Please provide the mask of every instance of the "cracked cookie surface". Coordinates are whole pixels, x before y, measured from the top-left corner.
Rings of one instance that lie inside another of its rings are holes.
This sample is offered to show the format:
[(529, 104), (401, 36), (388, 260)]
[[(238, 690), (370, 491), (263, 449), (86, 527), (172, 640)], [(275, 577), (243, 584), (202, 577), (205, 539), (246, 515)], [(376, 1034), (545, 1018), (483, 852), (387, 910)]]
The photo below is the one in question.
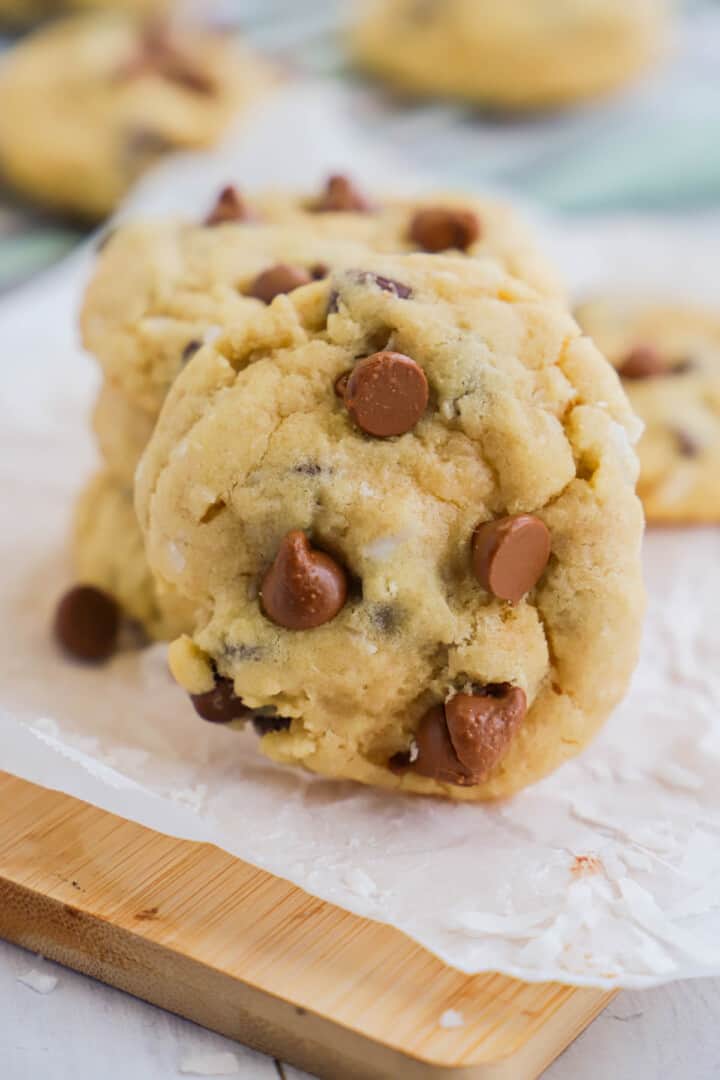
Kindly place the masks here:
[(359, 64), (403, 90), (418, 94), (455, 97), (499, 108), (519, 110), (563, 105), (610, 90), (636, 75), (660, 52), (665, 29), (664, 4), (659, 0), (513, 0), (376, 0), (370, 5), (358, 4), (358, 21), (350, 36), (350, 49)]
[(4, 60), (0, 74), (0, 163), (5, 179), (23, 195), (55, 210), (94, 221), (108, 215), (141, 174), (169, 153), (209, 146), (218, 141), (242, 105), (267, 84), (268, 77), (261, 63), (245, 52), (237, 41), (204, 31), (171, 29), (156, 23), (145, 26), (116, 12), (66, 18), (40, 29), (12, 49)]
[(608, 297), (592, 300), (576, 309), (579, 322), (619, 372), (632, 405), (646, 427), (638, 448), (641, 468), (638, 488), (650, 523), (711, 523), (720, 521), (720, 317), (716, 312), (688, 305)]
[(214, 690), (212, 716), (225, 715), (230, 698), (261, 726), (263, 753), (328, 775), (453, 798), (480, 799), (509, 794), (547, 773), (586, 745), (622, 694), (635, 661), (643, 604), (640, 570), (641, 510), (634, 492), (636, 423), (613, 371), (567, 313), (491, 263), (444, 256), (367, 256), (363, 265), (278, 297), (253, 319), (198, 351), (175, 382), (136, 476), (136, 503), (153, 572), (160, 582), (181, 592), (198, 612), (195, 633), (171, 645), (171, 665), (177, 679), (205, 710)]

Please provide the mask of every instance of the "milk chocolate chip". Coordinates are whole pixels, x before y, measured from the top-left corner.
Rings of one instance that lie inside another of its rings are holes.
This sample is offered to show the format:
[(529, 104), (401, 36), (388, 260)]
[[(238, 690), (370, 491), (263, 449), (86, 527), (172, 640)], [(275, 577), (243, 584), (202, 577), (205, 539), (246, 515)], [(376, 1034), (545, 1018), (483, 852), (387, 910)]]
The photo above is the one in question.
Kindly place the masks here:
[(317, 212), (367, 212), (370, 208), (369, 202), (348, 177), (341, 175), (334, 175), (329, 177), (323, 194), (314, 207)]
[(240, 698), (235, 695), (233, 680), (225, 677), (216, 676), (215, 685), (211, 690), (201, 694), (190, 695), (192, 703), (199, 716), (209, 722), (219, 724), (225, 724), (248, 718), (251, 714), (251, 710), (246, 707)]
[(251, 286), (248, 295), (270, 304), (276, 296), (289, 293), (313, 280), (311, 274), (301, 267), (296, 267), (285, 264), (278, 264), (257, 275)]
[(500, 599), (516, 603), (533, 588), (542, 575), (548, 563), (551, 547), (551, 537), (546, 525), (537, 517), (526, 513), (499, 519), (479, 525), (474, 532), (472, 540), (472, 561), (475, 574), (484, 588)]
[(439, 705), (430, 709), (421, 720), (416, 734), (412, 754), (397, 754), (389, 763), (392, 770), (398, 772), (410, 770), (437, 781), (462, 786), (473, 786), (486, 780), (506, 753), (526, 714), (526, 698), (523, 691), (508, 684), (494, 684), (476, 693), (455, 695), (445, 706)]
[(445, 704), (445, 716), (450, 740), (460, 762), (476, 783), (485, 780), (507, 751), (526, 714), (526, 696), (522, 689), (503, 684), (487, 688), (480, 694), (458, 694)]
[(438, 705), (428, 711), (420, 722), (415, 738), (415, 760), (408, 763), (408, 767), (420, 775), (443, 782), (465, 787), (472, 782), (472, 778), (459, 759), (451, 742), (443, 705)]
[(379, 437), (399, 436), (411, 430), (421, 418), (428, 404), (429, 392), (427, 379), (423, 370), (410, 356), (390, 351), (381, 351), (358, 362), (350, 373), (342, 393), (344, 403), (353, 420), (361, 430), (368, 434)]
[(478, 240), (481, 234), (480, 221), (475, 213), (455, 208), (432, 207), (419, 210), (415, 213), (410, 224), (409, 235), (410, 240), (429, 253), (436, 253), (452, 249), (465, 251)]
[(115, 651), (121, 618), (119, 608), (114, 598), (102, 590), (90, 585), (78, 585), (69, 590), (61, 599), (55, 613), (54, 630), (57, 641), (70, 655), (82, 660), (96, 662), (108, 659)]
[(285, 536), (273, 563), (263, 578), (260, 595), (262, 608), (266, 616), (277, 625), (294, 630), (315, 628), (333, 619), (343, 607), (347, 596), (347, 576), (342, 567), (329, 555), (311, 547), (306, 535), (301, 530), (293, 530)]
[(627, 355), (619, 366), (618, 371), (621, 377), (630, 380), (639, 380), (666, 374), (666, 365), (660, 350), (655, 346), (648, 344), (640, 344), (633, 348)]
[(232, 222), (246, 222), (252, 220), (252, 216), (245, 201), (242, 196), (234, 185), (226, 185), (221, 191), (212, 209), (206, 218), (204, 224), (208, 226), (212, 226)]

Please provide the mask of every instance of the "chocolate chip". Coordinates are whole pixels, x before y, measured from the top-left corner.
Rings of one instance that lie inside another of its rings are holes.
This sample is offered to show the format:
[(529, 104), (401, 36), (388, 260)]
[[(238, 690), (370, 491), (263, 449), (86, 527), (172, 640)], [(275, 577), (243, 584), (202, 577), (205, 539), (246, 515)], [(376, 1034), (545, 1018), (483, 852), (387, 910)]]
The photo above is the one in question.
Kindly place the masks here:
[(380, 351), (358, 362), (349, 374), (343, 397), (344, 403), (352, 419), (363, 432), (378, 437), (399, 436), (411, 430), (421, 418), (428, 404), (429, 394), (428, 382), (423, 370), (410, 356), (390, 351)]
[(135, 54), (117, 71), (117, 79), (128, 80), (148, 75), (156, 75), (193, 92), (206, 95), (214, 93), (216, 89), (215, 83), (208, 74), (203, 71), (192, 57), (173, 40), (170, 26), (163, 20), (153, 20), (144, 26)]
[(366, 212), (371, 208), (368, 201), (348, 177), (341, 175), (332, 175), (328, 179), (324, 193), (314, 206), (316, 212)]
[(60, 600), (55, 613), (54, 628), (56, 639), (69, 654), (81, 660), (97, 662), (108, 659), (115, 651), (121, 619), (119, 607), (114, 598), (102, 590), (90, 585), (78, 585), (69, 590)]
[[(412, 754), (408, 755), (406, 767), (423, 776), (458, 786), (469, 786), (472, 782), (472, 777), (460, 761), (450, 739), (443, 705), (438, 705), (429, 710), (421, 720), (415, 736), (415, 743)], [(396, 770), (400, 763), (396, 757), (394, 764)]]
[(256, 733), (261, 737), (267, 734), (275, 732), (285, 731), (289, 729), (291, 725), (290, 718), (279, 716), (254, 714), (252, 721), (253, 727)]
[(477, 527), (472, 538), (472, 561), (474, 571), (482, 586), (498, 598), (516, 603), (533, 588), (542, 575), (548, 563), (551, 547), (551, 537), (546, 525), (537, 517), (527, 514), (519, 514), (484, 523)]
[(523, 722), (527, 709), (526, 696), (522, 689), (503, 684), (490, 694), (458, 694), (445, 704), (445, 714), (450, 740), (459, 760), (475, 782), (484, 781), (506, 753), (512, 740)]
[(282, 264), (278, 264), (259, 274), (252, 283), (248, 295), (270, 304), (276, 296), (289, 293), (311, 282), (313, 277), (303, 268)]
[(234, 721), (247, 719), (251, 714), (251, 710), (246, 707), (240, 698), (235, 695), (233, 680), (216, 675), (215, 686), (211, 690), (201, 694), (190, 695), (192, 703), (199, 716), (209, 722), (219, 724), (227, 724)]
[(384, 603), (378, 603), (370, 606), (369, 611), (369, 618), (373, 625), (382, 632), (386, 634), (391, 634), (397, 629), (402, 620), (401, 613), (395, 605)]
[(307, 461), (305, 462), (301, 462), (293, 466), (293, 473), (311, 477), (315, 477), (322, 474), (323, 470), (322, 466), (316, 462)]
[(328, 276), (330, 272), (330, 267), (324, 263), (315, 263), (310, 269), (310, 274), (314, 280), (321, 280)]
[(659, 349), (653, 345), (647, 344), (639, 344), (632, 349), (618, 366), (618, 372), (622, 378), (630, 380), (639, 380), (659, 376), (665, 374), (667, 370), (667, 365)]
[(676, 428), (674, 433), (679, 453), (684, 457), (689, 458), (695, 458), (701, 453), (702, 447), (696, 438), (684, 429)]
[(392, 771), (401, 772), (410, 769), (419, 774), (441, 782), (462, 786), (472, 786), (485, 781), (505, 755), (526, 714), (526, 699), (524, 691), (508, 684), (497, 684), (477, 694), (458, 694), (446, 704), (433, 707), (421, 719), (415, 738), (412, 752), (393, 756), (389, 764)]
[(246, 222), (253, 219), (245, 200), (234, 185), (227, 185), (221, 191), (213, 207), (203, 223), (207, 226), (215, 226), (221, 224), (233, 222)]
[(261, 605), (266, 616), (276, 624), (288, 629), (299, 630), (315, 628), (333, 619), (343, 607), (347, 596), (348, 583), (345, 571), (332, 557), (312, 547), (303, 531), (293, 530), (285, 536), (273, 563), (264, 576), (261, 587)]
[(418, 210), (412, 218), (409, 231), (409, 239), (427, 252), (436, 253), (452, 249), (466, 251), (481, 235), (480, 222), (475, 212), (452, 208), (432, 207)]
[(381, 290), (392, 294), (401, 299), (409, 299), (412, 295), (412, 289), (403, 283), (393, 279), (388, 278), (370, 271), (360, 270), (350, 272), (356, 282), (365, 284), (369, 283), (375, 285)]
[(183, 349), (181, 356), (181, 361), (184, 366), (190, 359), (202, 346), (202, 341), (194, 339), (187, 343)]

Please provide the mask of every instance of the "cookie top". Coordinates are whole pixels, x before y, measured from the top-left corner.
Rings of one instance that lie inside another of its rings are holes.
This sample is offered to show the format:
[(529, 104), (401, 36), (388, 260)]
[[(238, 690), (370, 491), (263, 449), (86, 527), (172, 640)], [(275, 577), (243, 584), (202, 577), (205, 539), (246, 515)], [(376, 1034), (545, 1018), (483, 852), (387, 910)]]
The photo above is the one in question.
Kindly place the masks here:
[(195, 636), (175, 642), (170, 659), (177, 678), (193, 695), (231, 695), (276, 728), (262, 739), (265, 753), (334, 776), (463, 799), (504, 795), (539, 777), (582, 748), (623, 692), (635, 659), (642, 609), (640, 566), (641, 512), (634, 491), (636, 461), (631, 442), (638, 428), (614, 372), (568, 314), (489, 261), (414, 254), (368, 257), (362, 265), (276, 298), (270, 306), (197, 352), (173, 386), (136, 477), (136, 504), (152, 569), (159, 580), (183, 592), (198, 612)]
[[(228, 188), (217, 206), (200, 210), (197, 224), (169, 223), (135, 224), (122, 227), (109, 237), (86, 294), (81, 319), (84, 345), (99, 361), (107, 377), (131, 401), (155, 415), (171, 383), (194, 349), (235, 320), (262, 309), (269, 294), (252, 295), (258, 276), (282, 264), (299, 270), (301, 276), (274, 282), (274, 287), (290, 288), (333, 267), (361, 264), (364, 250), (396, 251), (448, 246), (462, 249), (474, 259), (493, 255), (511, 272), (549, 295), (564, 295), (556, 277), (536, 248), (533, 236), (510, 208), (488, 200), (445, 194), (417, 200), (378, 199), (371, 203), (351, 186), (340, 203), (355, 202), (356, 209), (325, 206), (334, 189), (332, 178), (324, 192), (303, 199), (280, 195), (249, 199)], [(366, 208), (356, 208), (360, 199)]]
[(561, 105), (608, 90), (635, 74), (660, 53), (666, 27), (664, 0), (552, 0), (425, 0), (376, 0), (371, 4), (358, 4), (358, 20), (350, 35), (349, 46), (358, 63), (403, 88), (417, 93), (453, 96), (502, 108), (521, 109)]
[(645, 424), (645, 432), (639, 446), (641, 469), (639, 489), (650, 522), (688, 523), (720, 521), (720, 315), (717, 311), (662, 301), (633, 300), (617, 296), (592, 299), (577, 309), (577, 320), (619, 371), (632, 405)]
[(23, 194), (57, 210), (92, 220), (107, 215), (142, 172), (170, 152), (207, 146), (218, 140), (241, 105), (267, 81), (264, 70), (235, 40), (193, 28), (182, 30), (161, 23), (143, 24), (117, 13), (66, 18), (34, 33), (4, 57), (0, 71), (0, 166), (7, 180)]

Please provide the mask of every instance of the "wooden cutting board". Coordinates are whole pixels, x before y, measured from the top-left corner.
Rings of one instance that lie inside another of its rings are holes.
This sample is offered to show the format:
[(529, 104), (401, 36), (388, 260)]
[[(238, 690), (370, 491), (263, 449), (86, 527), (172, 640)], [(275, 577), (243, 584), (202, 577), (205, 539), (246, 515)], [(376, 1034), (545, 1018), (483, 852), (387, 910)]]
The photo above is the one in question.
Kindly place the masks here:
[[(211, 846), (172, 839), (84, 803), (0, 772), (0, 936), (330, 1080), (427, 1078), (431, 1080), (526, 1080), (537, 1077), (607, 1004), (614, 994), (550, 984), (528, 985), (494, 973), (468, 977), (448, 967), (397, 930), (352, 915)], [(450, 1008), (463, 1014), (463, 1027), (444, 1029), (439, 1019)]]

